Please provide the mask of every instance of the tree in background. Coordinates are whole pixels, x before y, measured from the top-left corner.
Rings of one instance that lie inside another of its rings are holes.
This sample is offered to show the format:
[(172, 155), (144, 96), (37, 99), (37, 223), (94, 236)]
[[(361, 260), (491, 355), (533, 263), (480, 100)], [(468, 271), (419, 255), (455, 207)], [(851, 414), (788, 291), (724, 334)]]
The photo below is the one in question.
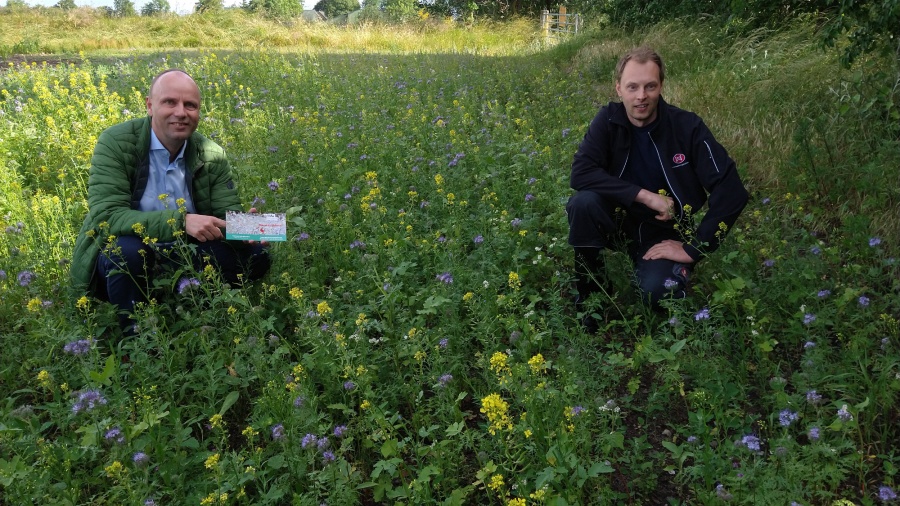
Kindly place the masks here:
[[(837, 3), (837, 12), (831, 16), (823, 31), (825, 43), (829, 46), (837, 46), (840, 35), (846, 35), (849, 43), (844, 49), (842, 60), (847, 66), (864, 54), (875, 51), (893, 53), (898, 79), (896, 87), (900, 88), (900, 0), (879, 0), (837, 1), (833, 0), (828, 4)], [(896, 92), (900, 95), (900, 89)]]
[(324, 13), (326, 17), (331, 18), (355, 11), (361, 8), (358, 0), (321, 0), (314, 6), (314, 10), (319, 11)]
[(403, 22), (408, 21), (416, 17), (418, 10), (418, 3), (414, 0), (384, 0), (383, 5), (383, 9), (390, 19), (394, 21)]
[(127, 17), (136, 16), (137, 14), (134, 4), (132, 0), (114, 0), (113, 8), (113, 12), (115, 17)]
[(224, 8), (223, 0), (198, 0), (195, 6), (195, 13), (212, 13), (222, 11)]
[(28, 4), (23, 0), (7, 0), (6, 9), (10, 11), (17, 11), (24, 10), (29, 8)]
[(54, 5), (54, 7), (64, 10), (71, 10), (77, 7), (74, 0), (59, 0), (57, 4)]
[(152, 0), (144, 5), (140, 12), (144, 16), (158, 16), (166, 14), (170, 11), (170, 6), (167, 0)]
[(302, 13), (303, 7), (300, 0), (246, 0), (242, 7), (249, 12), (258, 13), (271, 17), (280, 18), (289, 18), (294, 17)]

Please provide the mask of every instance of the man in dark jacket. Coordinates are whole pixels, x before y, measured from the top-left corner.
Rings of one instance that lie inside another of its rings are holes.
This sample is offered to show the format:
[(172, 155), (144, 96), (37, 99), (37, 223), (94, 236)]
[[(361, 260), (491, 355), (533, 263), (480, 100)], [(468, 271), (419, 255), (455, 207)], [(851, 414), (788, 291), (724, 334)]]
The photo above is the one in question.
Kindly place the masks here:
[[(578, 296), (575, 303), (581, 310), (588, 296), (600, 290), (603, 283), (603, 264), (601, 252), (604, 248), (624, 244), (634, 264), (636, 281), (643, 298), (656, 308), (664, 297), (683, 298), (694, 264), (716, 249), (743, 209), (748, 198), (733, 161), (696, 114), (669, 105), (661, 97), (665, 72), (661, 58), (653, 49), (642, 47), (630, 51), (621, 58), (616, 68), (616, 90), (622, 102), (612, 102), (602, 108), (592, 122), (574, 158), (569, 185), (578, 192), (570, 198), (566, 208), (570, 227), (569, 244), (574, 247)], [(708, 211), (697, 226), (693, 219), (708, 200)], [(596, 329), (596, 322), (587, 315), (582, 321), (589, 331)]]
[[(221, 147), (195, 131), (199, 121), (200, 89), (189, 75), (179, 70), (167, 70), (154, 78), (146, 102), (148, 116), (113, 126), (101, 133), (92, 157), (88, 183), (88, 213), (77, 239), (70, 273), (74, 289), (107, 299), (119, 308), (120, 322), (127, 333), (131, 333), (131, 314), (136, 303), (146, 301), (156, 260), (187, 262), (201, 269), (205, 258), (219, 270), (226, 281), (232, 283), (262, 277), (271, 263), (263, 245), (224, 240), (225, 212), (242, 210), (227, 159)], [(180, 258), (174, 245), (181, 238), (197, 248), (191, 258)]]

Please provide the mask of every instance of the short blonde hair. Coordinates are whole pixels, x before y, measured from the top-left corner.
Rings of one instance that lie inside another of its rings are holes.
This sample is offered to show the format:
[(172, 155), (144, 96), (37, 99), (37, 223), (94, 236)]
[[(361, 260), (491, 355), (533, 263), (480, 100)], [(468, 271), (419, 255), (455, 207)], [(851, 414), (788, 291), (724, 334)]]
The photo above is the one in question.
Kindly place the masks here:
[(620, 81), (625, 67), (628, 62), (633, 60), (639, 63), (645, 63), (649, 61), (656, 63), (659, 69), (659, 75), (660, 83), (664, 82), (665, 74), (665, 67), (661, 57), (655, 50), (647, 46), (641, 46), (630, 50), (622, 56), (616, 66), (616, 82)]

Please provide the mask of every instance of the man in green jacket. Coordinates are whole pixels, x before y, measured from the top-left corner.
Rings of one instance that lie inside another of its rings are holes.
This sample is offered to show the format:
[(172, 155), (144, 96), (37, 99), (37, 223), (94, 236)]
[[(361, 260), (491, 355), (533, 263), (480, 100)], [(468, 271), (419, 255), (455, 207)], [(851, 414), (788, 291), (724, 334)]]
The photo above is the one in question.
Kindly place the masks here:
[[(136, 303), (147, 301), (155, 265), (159, 262), (179, 261), (192, 263), (199, 270), (205, 260), (218, 269), (228, 283), (261, 278), (268, 270), (271, 261), (263, 245), (224, 240), (225, 211), (241, 211), (240, 203), (225, 153), (220, 146), (196, 132), (201, 101), (199, 87), (187, 73), (173, 68), (154, 77), (146, 102), (148, 117), (117, 124), (101, 133), (92, 157), (88, 183), (88, 213), (76, 241), (71, 271), (72, 284), (76, 290), (93, 294), (118, 306), (122, 325), (127, 334), (133, 332), (131, 315)], [(179, 258), (172, 246), (180, 238), (197, 247), (190, 259)]]

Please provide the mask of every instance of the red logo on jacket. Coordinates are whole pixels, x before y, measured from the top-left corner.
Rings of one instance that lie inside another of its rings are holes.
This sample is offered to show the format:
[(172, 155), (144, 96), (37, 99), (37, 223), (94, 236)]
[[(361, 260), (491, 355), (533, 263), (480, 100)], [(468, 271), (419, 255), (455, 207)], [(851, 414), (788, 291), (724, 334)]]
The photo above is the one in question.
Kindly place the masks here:
[(684, 162), (686, 158), (684, 154), (679, 153), (679, 154), (674, 155), (673, 160), (674, 164), (679, 164), (684, 163)]

